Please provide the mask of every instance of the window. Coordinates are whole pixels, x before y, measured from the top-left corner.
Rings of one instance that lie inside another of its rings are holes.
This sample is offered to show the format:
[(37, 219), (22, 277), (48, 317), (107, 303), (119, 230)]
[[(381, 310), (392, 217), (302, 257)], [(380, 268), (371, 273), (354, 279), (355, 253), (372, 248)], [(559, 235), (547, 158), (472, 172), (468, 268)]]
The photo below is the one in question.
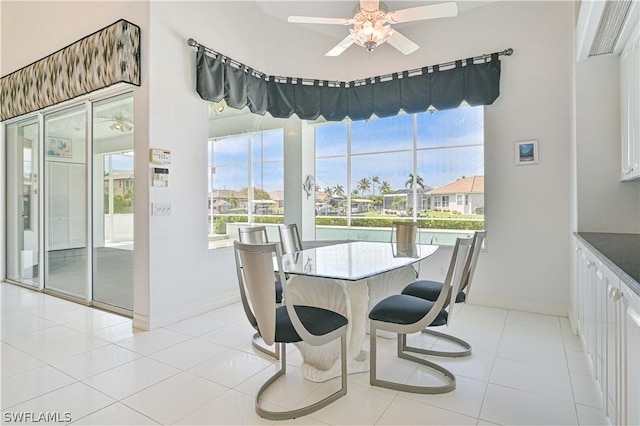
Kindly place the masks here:
[(392, 117), (360, 121), (322, 124), (315, 127), (316, 147), (316, 239), (358, 239), (388, 241), (391, 223), (398, 220), (418, 220), (421, 230), (421, 241), (427, 242), (436, 237), (441, 244), (454, 243), (455, 237), (484, 227), (484, 132), (482, 107), (463, 107), (452, 110), (399, 115)]
[(213, 248), (230, 246), (237, 235), (237, 227), (252, 224), (276, 224), (283, 223), (284, 207), (284, 175), (283, 130), (278, 130), (233, 136), (209, 140), (208, 146), (209, 158), (208, 169), (210, 178), (208, 187), (209, 247)]

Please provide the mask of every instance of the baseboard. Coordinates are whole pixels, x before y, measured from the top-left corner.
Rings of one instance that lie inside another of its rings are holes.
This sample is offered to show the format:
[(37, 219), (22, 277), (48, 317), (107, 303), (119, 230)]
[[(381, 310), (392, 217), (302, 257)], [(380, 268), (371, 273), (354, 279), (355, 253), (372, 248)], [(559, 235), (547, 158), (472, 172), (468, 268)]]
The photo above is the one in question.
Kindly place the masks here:
[(135, 328), (143, 330), (150, 330), (150, 324), (149, 317), (146, 315), (134, 312), (132, 324), (133, 328)]
[(568, 316), (571, 329), (571, 330), (574, 335), (578, 335), (580, 330), (579, 323), (577, 319), (577, 317), (571, 306), (569, 306), (568, 311)]
[(568, 305), (553, 304), (542, 302), (533, 302), (529, 300), (498, 299), (489, 297), (476, 296), (470, 297), (469, 304), (506, 309), (517, 310), (519, 311), (566, 317), (568, 316)]
[[(211, 299), (179, 308), (153, 314), (151, 321), (147, 321), (149, 328), (143, 328), (149, 330), (172, 324), (207, 312), (240, 301), (240, 295), (236, 290), (222, 295), (217, 295), (215, 299)], [(134, 312), (134, 326), (136, 326), (136, 316)]]

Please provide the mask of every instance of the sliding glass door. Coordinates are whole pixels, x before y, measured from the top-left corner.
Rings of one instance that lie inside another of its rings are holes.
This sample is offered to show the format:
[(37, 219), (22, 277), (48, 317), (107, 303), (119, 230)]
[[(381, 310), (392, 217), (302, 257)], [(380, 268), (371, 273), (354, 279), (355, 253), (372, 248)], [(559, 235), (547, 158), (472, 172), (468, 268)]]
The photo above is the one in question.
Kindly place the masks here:
[(8, 280), (35, 287), (39, 287), (39, 206), (38, 199), (39, 137), (38, 117), (35, 117), (7, 125), (6, 129), (7, 193), (7, 243), (6, 262), (7, 268), (6, 275)]
[(30, 286), (57, 295), (129, 315), (133, 309), (134, 197), (134, 148), (133, 93), (125, 93), (97, 100), (78, 101), (75, 105), (11, 122), (4, 127), (6, 144), (6, 276), (8, 281)]
[(44, 123), (44, 166), (45, 176), (44, 185), (45, 207), (44, 212), (45, 225), (44, 234), (45, 268), (44, 284), (45, 289), (86, 300), (87, 288), (87, 190), (86, 177), (87, 173), (86, 154), (86, 105), (82, 105), (46, 115)]
[(93, 106), (93, 148), (92, 152), (93, 172), (92, 194), (93, 249), (93, 301), (128, 310), (133, 310), (133, 222), (134, 176), (133, 97), (130, 93), (96, 102)]

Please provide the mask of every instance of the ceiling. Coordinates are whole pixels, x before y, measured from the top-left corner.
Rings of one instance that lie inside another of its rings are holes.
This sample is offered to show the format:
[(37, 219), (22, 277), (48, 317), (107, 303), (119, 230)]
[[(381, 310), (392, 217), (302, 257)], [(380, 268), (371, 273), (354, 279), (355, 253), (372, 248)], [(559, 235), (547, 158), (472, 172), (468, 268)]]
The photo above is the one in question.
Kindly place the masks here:
[[(256, 5), (264, 14), (282, 21), (291, 26), (295, 25), (333, 37), (338, 41), (343, 39), (348, 33), (349, 26), (312, 24), (295, 24), (287, 23), (288, 16), (306, 16), (340, 18), (351, 18), (360, 6), (358, 0), (320, 1), (306, 0), (293, 2), (265, 1), (256, 0)], [(424, 0), (420, 1), (388, 0), (381, 3), (390, 11), (427, 5), (447, 2), (447, 0)], [(488, 4), (493, 3), (498, 0), (469, 0), (465, 1), (457, 1), (458, 14), (462, 14), (469, 10)], [(418, 21), (401, 24), (393, 24), (394, 28), (400, 29), (414, 25), (424, 25), (424, 22)]]

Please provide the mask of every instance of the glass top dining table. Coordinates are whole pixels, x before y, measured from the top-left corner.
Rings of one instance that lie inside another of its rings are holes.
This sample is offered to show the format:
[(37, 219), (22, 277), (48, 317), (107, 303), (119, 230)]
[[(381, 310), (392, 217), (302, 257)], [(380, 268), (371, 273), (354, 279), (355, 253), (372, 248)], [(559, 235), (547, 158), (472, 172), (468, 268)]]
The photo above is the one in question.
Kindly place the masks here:
[[(346, 242), (337, 244), (306, 249), (281, 256), (283, 271), (288, 274), (287, 283), (289, 293), (298, 304), (321, 307), (343, 314), (349, 321), (347, 333), (347, 369), (350, 374), (369, 370), (368, 350), (364, 344), (368, 325), (367, 316), (371, 307), (381, 299), (392, 294), (398, 294), (407, 285), (416, 279), (416, 273), (412, 265), (434, 254), (439, 247), (434, 245), (406, 244), (391, 242)], [(302, 357), (301, 370), (303, 377), (315, 382), (322, 382), (340, 375), (339, 347), (335, 347), (331, 350), (321, 347), (315, 347), (301, 343), (296, 343)]]
[(283, 255), (282, 260), (283, 268), (286, 273), (299, 275), (350, 281), (357, 281), (407, 266), (431, 256), (439, 246), (418, 244), (412, 245), (404, 245), (393, 242), (362, 242), (358, 241), (306, 249), (298, 252)]

